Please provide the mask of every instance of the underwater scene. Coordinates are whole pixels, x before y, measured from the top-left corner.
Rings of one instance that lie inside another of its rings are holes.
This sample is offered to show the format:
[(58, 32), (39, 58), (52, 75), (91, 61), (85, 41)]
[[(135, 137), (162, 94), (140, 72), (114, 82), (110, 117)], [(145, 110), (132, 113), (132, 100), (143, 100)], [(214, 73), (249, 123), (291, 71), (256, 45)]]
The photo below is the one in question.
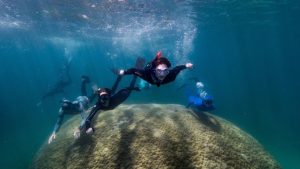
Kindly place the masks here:
[(300, 0), (250, 0), (246, 1), (228, 0), (0, 0), (0, 132), (0, 169), (9, 169), (111, 168), (118, 169), (132, 168), (233, 169), (300, 169), (300, 113), (298, 109), (300, 92)]

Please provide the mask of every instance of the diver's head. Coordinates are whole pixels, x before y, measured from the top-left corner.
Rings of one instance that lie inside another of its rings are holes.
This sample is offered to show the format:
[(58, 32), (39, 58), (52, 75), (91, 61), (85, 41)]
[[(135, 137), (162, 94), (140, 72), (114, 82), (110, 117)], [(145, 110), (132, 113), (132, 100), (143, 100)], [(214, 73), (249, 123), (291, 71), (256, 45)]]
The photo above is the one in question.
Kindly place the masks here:
[(171, 67), (171, 64), (167, 58), (163, 56), (162, 52), (160, 51), (158, 51), (156, 55), (156, 56), (152, 62), (152, 68), (154, 68), (158, 66), (160, 64), (164, 64), (168, 66), (166, 67)]
[(160, 81), (161, 79), (161, 81), (165, 79), (165, 78), (169, 73), (169, 68), (171, 67), (171, 63), (169, 61), (166, 57), (163, 57), (161, 52), (158, 52), (155, 59), (154, 58), (153, 63), (155, 75)]
[(196, 88), (200, 89), (204, 87), (204, 84), (201, 82), (197, 82), (196, 84)]
[(102, 89), (98, 89), (99, 99), (99, 100), (104, 107), (107, 107), (109, 105), (110, 101), (111, 94), (111, 90), (107, 88), (100, 88)]
[(61, 106), (63, 110), (67, 109), (72, 103), (72, 102), (66, 99), (62, 99), (61, 102)]
[(156, 66), (155, 71), (155, 76), (160, 80), (164, 80), (167, 75), (169, 74), (169, 70), (167, 65), (165, 64), (160, 64)]

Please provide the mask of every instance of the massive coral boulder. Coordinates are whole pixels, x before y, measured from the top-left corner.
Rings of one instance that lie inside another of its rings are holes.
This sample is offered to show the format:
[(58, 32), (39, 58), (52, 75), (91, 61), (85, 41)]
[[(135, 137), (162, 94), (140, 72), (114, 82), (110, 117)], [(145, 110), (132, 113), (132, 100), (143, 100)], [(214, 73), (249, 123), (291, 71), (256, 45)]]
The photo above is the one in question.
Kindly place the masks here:
[(66, 168), (70, 169), (107, 168), (119, 169), (126, 168), (165, 168), (177, 168), (222, 169), (278, 169), (280, 167), (255, 139), (231, 123), (225, 120), (207, 113), (198, 113), (179, 105), (143, 104), (145, 105), (123, 105), (111, 111), (100, 112), (94, 122), (95, 132), (92, 136), (84, 135), (78, 140), (73, 139), (73, 132), (80, 122), (80, 116), (73, 117), (63, 125), (55, 141), (49, 145), (45, 143), (36, 156), (31, 168), (40, 169), (57, 169)]

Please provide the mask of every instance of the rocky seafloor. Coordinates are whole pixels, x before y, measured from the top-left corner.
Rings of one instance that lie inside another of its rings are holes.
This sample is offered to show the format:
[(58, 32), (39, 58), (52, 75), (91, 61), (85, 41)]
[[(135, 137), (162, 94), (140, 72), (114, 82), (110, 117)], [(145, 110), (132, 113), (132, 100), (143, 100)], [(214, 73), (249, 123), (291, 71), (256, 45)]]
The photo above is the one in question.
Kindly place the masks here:
[(31, 168), (36, 169), (91, 169), (106, 168), (110, 169), (143, 168), (174, 169), (172, 168), (197, 169), (277, 169), (281, 168), (279, 165), (271, 156), (254, 138), (231, 123), (223, 119), (207, 113), (198, 113), (181, 105), (169, 104), (137, 104), (135, 105), (122, 105), (114, 110), (101, 112), (94, 120), (95, 133), (92, 135), (83, 135), (77, 140), (74, 139), (73, 134), (74, 129), (80, 124), (80, 115), (73, 117), (64, 124), (53, 143), (49, 145), (46, 143), (41, 147), (34, 160)]

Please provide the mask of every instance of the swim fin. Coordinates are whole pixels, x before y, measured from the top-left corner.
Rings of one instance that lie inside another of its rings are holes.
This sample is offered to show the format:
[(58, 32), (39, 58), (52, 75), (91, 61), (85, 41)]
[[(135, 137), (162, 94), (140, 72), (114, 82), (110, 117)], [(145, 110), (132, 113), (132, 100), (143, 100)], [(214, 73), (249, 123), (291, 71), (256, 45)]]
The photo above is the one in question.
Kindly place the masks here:
[[(139, 57), (136, 59), (135, 68), (138, 69), (143, 69), (145, 64), (145, 59), (141, 57)], [(119, 75), (120, 70), (115, 68), (110, 68), (111, 72), (117, 75)]]
[(135, 68), (138, 69), (143, 69), (145, 64), (145, 59), (142, 57), (138, 57), (136, 61)]
[(114, 68), (109, 69), (112, 70), (110, 71), (116, 75), (119, 75), (119, 71), (121, 70)]

